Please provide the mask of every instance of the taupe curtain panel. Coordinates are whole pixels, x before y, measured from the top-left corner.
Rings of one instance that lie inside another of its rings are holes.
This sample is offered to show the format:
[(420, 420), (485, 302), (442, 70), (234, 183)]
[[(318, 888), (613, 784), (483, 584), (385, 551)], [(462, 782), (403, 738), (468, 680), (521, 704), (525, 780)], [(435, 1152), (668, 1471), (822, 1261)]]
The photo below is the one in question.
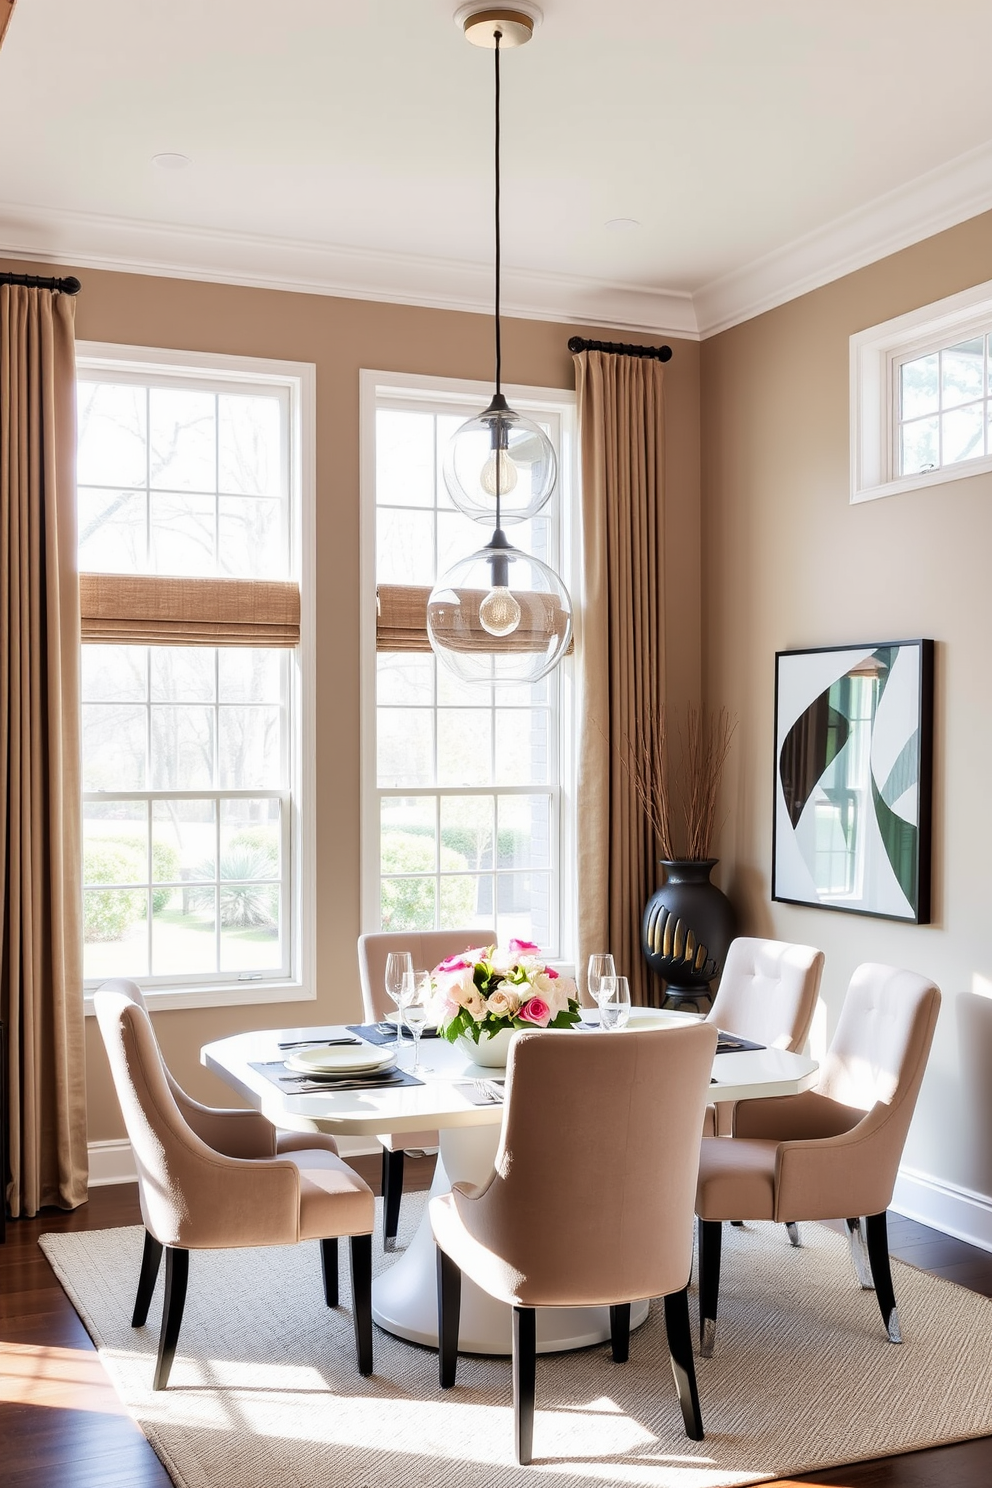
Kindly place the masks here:
[(34, 1215), (42, 1205), (75, 1206), (86, 1200), (87, 1169), (82, 982), (79, 737), (79, 622), (74, 483), (75, 435), (74, 300), (49, 290), (0, 285), (0, 885), (4, 912), (0, 932), (0, 1014), (7, 1027), (10, 1205), (13, 1216)]
[(79, 577), (82, 638), (83, 643), (199, 646), (296, 647), (300, 638), (300, 593), (294, 582), (83, 573)]
[(620, 974), (627, 974), (635, 1003), (658, 1003), (661, 989), (647, 967), (640, 948), (640, 922), (645, 902), (657, 883), (654, 840), (619, 756), (626, 740), (636, 740), (642, 719), (649, 719), (664, 700), (664, 431), (663, 368), (659, 361), (585, 350), (574, 356), (580, 427), (584, 592), (579, 649), (582, 705), (579, 750), (578, 815), (579, 971), (592, 951), (612, 951)]

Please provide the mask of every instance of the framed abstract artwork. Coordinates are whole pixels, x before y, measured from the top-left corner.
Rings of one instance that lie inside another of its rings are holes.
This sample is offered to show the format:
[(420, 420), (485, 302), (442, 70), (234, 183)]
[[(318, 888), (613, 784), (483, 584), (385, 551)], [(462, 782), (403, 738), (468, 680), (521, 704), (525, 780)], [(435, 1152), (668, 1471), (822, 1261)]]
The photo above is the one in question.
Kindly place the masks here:
[(930, 922), (930, 892), (933, 695), (933, 640), (915, 640), (780, 652), (776, 654), (774, 810), (772, 896), (774, 900), (923, 923)]

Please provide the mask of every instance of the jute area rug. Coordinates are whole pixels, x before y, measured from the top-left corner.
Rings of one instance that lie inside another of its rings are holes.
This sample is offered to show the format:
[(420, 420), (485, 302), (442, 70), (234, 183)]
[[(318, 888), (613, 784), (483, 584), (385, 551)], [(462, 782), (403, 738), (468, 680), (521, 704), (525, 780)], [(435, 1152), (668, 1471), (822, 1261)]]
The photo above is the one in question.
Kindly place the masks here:
[[(350, 1312), (323, 1306), (318, 1246), (192, 1254), (186, 1313), (169, 1389), (156, 1394), (150, 1387), (160, 1316), (160, 1290), (144, 1330), (129, 1327), (143, 1236), (138, 1228), (46, 1235), (40, 1243), (95, 1341), (116, 1389), (180, 1488), (519, 1488), (523, 1485), (642, 1485), (646, 1488), (725, 1488), (992, 1433), (992, 1303), (957, 1286), (894, 1262), (895, 1289), (906, 1343), (894, 1347), (885, 1338), (874, 1296), (857, 1288), (844, 1238), (815, 1224), (802, 1226), (803, 1248), (790, 1248), (783, 1226), (727, 1227), (716, 1356), (696, 1362), (706, 1440), (693, 1444), (683, 1434), (669, 1364), (660, 1305), (632, 1338), (630, 1361), (616, 1366), (606, 1345), (538, 1360), (535, 1464), (523, 1469), (514, 1464), (509, 1360), (462, 1356), (455, 1389), (440, 1392), (435, 1354), (375, 1330), (375, 1375), (364, 1381), (356, 1373)], [(408, 1195), (401, 1216), (408, 1235), (420, 1214), (423, 1195)], [(348, 1297), (347, 1244), (342, 1246), (342, 1298)]]

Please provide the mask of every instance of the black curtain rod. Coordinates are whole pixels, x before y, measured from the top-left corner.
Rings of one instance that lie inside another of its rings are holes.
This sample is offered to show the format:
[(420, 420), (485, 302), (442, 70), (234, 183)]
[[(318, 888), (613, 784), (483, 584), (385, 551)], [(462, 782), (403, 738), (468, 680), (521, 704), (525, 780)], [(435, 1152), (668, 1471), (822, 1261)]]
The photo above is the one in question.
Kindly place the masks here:
[(63, 278), (8, 272), (1, 272), (0, 277), (0, 285), (5, 284), (51, 290), (75, 296), (81, 289), (81, 282), (73, 276)]
[(627, 344), (590, 340), (576, 336), (569, 339), (567, 348), (574, 353), (591, 350), (613, 354), (655, 359), (663, 363), (672, 359), (672, 348), (666, 345), (658, 346), (646, 346), (634, 344)]

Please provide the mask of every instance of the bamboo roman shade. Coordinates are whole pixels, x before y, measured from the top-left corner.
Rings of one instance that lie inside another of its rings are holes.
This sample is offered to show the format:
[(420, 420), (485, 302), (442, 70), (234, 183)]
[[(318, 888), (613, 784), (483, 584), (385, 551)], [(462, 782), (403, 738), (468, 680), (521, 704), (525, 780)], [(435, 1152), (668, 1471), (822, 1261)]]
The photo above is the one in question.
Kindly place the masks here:
[[(491, 651), (496, 644), (500, 650), (520, 652), (544, 650), (548, 629), (564, 628), (567, 618), (552, 594), (514, 593), (522, 609), (522, 617), (515, 632), (495, 643), (491, 634), (485, 631), (478, 619), (479, 608), (488, 590), (452, 590), (451, 625), (445, 625), (449, 649), (467, 651)], [(431, 653), (427, 630), (427, 607), (431, 587), (380, 584), (377, 589), (377, 616), (376, 649), (383, 652)], [(543, 612), (549, 609), (550, 627), (545, 625)]]
[(81, 630), (83, 643), (148, 645), (227, 646), (291, 648), (300, 643), (300, 594), (295, 582), (81, 573), (80, 577)]

